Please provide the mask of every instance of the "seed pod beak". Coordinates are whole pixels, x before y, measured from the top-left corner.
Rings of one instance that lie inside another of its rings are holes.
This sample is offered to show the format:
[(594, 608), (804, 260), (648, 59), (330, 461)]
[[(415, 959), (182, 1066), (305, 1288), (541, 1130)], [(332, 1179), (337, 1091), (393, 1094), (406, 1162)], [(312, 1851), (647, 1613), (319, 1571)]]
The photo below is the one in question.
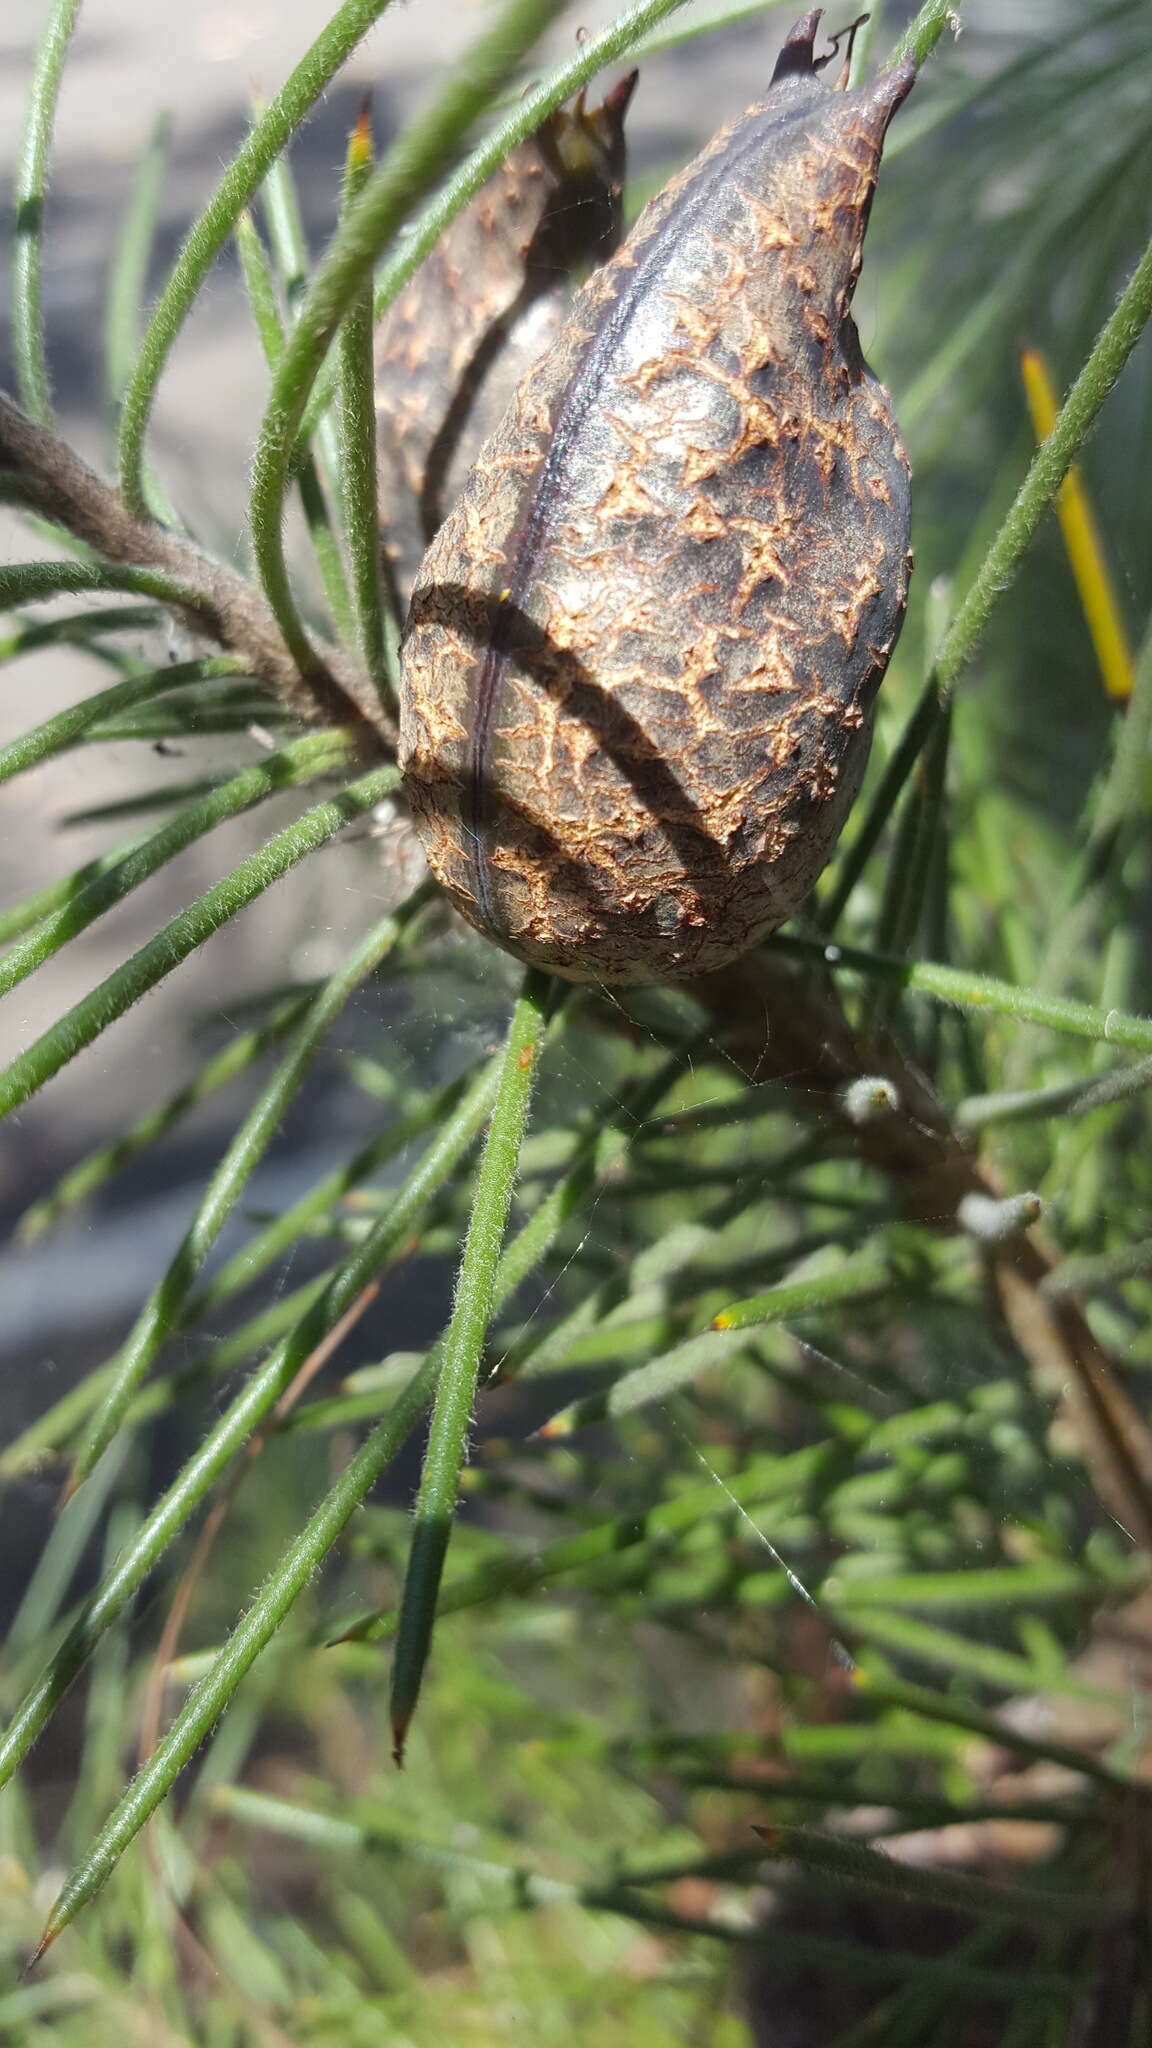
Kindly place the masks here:
[(567, 181), (599, 181), (618, 193), (624, 179), (624, 120), (640, 73), (634, 68), (606, 95), (600, 106), (588, 107), (584, 90), (569, 106), (558, 108), (545, 124), (540, 138)]
[(593, 117), (606, 125), (621, 126), (629, 106), (639, 78), (639, 68), (633, 68), (607, 93), (601, 107)]
[[(814, 77), (830, 59), (815, 57), (815, 41), (824, 9), (814, 9), (802, 16), (790, 29), (781, 48), (772, 77), (772, 84), (794, 77)], [(884, 127), (910, 91), (916, 76), (916, 64), (907, 62), (877, 75), (870, 90), (878, 95), (876, 105), (888, 107)], [(831, 38), (833, 54), (844, 34), (851, 37), (859, 26), (869, 18), (865, 13), (847, 30)], [(846, 67), (851, 55), (851, 40), (846, 55)], [(878, 143), (883, 141), (884, 128), (876, 136)], [(846, 73), (839, 82), (842, 88), (846, 83)]]
[[(847, 251), (848, 262), (846, 288), (836, 307), (841, 319), (847, 314), (858, 277), (880, 160), (888, 127), (917, 79), (915, 66), (907, 64), (882, 72), (858, 89), (830, 94), (829, 121), (839, 133), (844, 150), (843, 156), (834, 150), (826, 160), (833, 183), (841, 179), (842, 203), (853, 218)], [(845, 338), (850, 353), (856, 353), (855, 331), (848, 327)], [(852, 158), (857, 163), (857, 179), (841, 168)]]
[(875, 78), (852, 95), (867, 124), (879, 156), (889, 124), (916, 82), (917, 70), (914, 64), (906, 62), (894, 68), (880, 72)]
[(799, 19), (788, 32), (776, 63), (771, 82), (775, 84), (789, 76), (811, 76), (815, 70), (815, 39), (824, 9), (811, 10)]

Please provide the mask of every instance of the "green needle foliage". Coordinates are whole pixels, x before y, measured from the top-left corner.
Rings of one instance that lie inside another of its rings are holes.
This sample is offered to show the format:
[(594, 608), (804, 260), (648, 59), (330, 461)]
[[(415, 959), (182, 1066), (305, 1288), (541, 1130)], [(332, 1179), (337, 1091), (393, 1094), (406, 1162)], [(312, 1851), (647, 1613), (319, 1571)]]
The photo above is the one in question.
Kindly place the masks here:
[(49, 1194), (26, 1211), (17, 1227), (25, 1243), (50, 1230), (62, 1215), (97, 1192), (108, 1179), (167, 1134), (215, 1091), (241, 1076), (284, 1036), (300, 1013), (306, 998), (298, 997), (280, 1005), (267, 1025), (236, 1035), (222, 1050), (202, 1065), (193, 1079), (156, 1109), (148, 1112), (111, 1144), (100, 1147), (65, 1174)]
[(158, 382), (170, 350), (207, 274), (242, 213), (284, 147), (333, 78), (387, 6), (389, 0), (344, 0), (286, 83), (254, 126), (245, 144), (226, 171), (211, 201), (191, 230), (154, 309), (124, 392), (120, 430), (120, 482), (126, 500), (141, 510), (145, 504), (142, 465), (144, 440)]
[[(707, 56), (736, 114), (779, 40), (768, 7), (641, 0), (589, 35), (565, 0), (502, 0), (378, 153), (364, 116), (327, 194), (330, 238), (309, 249), (291, 144), (373, 27), (388, 76), (387, 0), (344, 0), (248, 130), (146, 306), (166, 209), (168, 120), (142, 109), (142, 149), (95, 309), (119, 487), (87, 468), (51, 424), (52, 136), (78, 5), (46, 3), (14, 179), (12, 405), (0, 404), (0, 499), (27, 531), (0, 573), (0, 666), (31, 687), (0, 748), (14, 881), (0, 907), (12, 1244), (13, 1324), (45, 1315), (8, 1380), (0, 1489), (28, 1558), (0, 1665), (0, 2031), (23, 2048), (164, 2040), (486, 2044), (515, 2028), (534, 2043), (741, 2048), (787, 2036), (800, 2048), (1141, 2048), (1152, 2035), (1147, 1727), (1152, 1545), (1152, 1020), (1147, 1013), (1152, 700), (1149, 12), (1141, 0), (1087, 10), (1056, 0), (992, 33), (942, 1), (876, 12), (850, 58), (855, 79), (910, 57), (923, 69), (886, 154), (856, 315), (910, 443), (918, 558), (909, 621), (879, 700), (875, 759), (843, 846), (806, 912), (728, 975), (694, 987), (619, 991), (549, 983), (451, 921), (418, 863), (395, 759), (399, 621), (380, 543), (394, 510), (377, 487), (373, 330), (460, 211), (549, 113), (633, 55), (671, 92), (683, 133), (655, 182), (705, 139), (682, 83)], [(178, 471), (154, 483), (147, 430), (179, 334), (231, 245), (267, 376), (266, 410), (251, 426), (250, 573), (194, 534)], [(1078, 584), (1053, 514), (1074, 467), (1094, 514), (1132, 677), (1125, 707), (1107, 699)], [(1037, 449), (1016, 362), (1025, 335), (1068, 396)], [(164, 1050), (160, 1082), (133, 1086), (130, 1009)], [(68, 702), (36, 691), (62, 652), (96, 668)], [(272, 886), (295, 940), (264, 973)], [(82, 1346), (46, 1349), (74, 1308), (88, 1321)], [(116, 765), (80, 797), (66, 775)], [(92, 835), (58, 861), (58, 828)]]
[(0, 565), (0, 606), (6, 610), (59, 595), (117, 590), (134, 591), (176, 608), (194, 607), (196, 594), (192, 586), (179, 584), (157, 572), (126, 565), (43, 561)]
[(339, 327), (350, 315), (355, 322), (364, 286), (383, 247), (396, 236), (416, 201), (446, 172), (456, 143), (502, 88), (561, 9), (564, 0), (508, 0), (497, 22), (473, 47), (429, 109), (387, 155), (356, 194), (314, 277), (276, 371), (253, 462), (249, 517), (256, 561), (267, 598), (303, 676), (312, 673), (318, 661), (298, 613), (283, 553), (283, 500), (292, 453), (313, 384)]
[(73, 1468), (73, 1484), (85, 1478), (123, 1426), (132, 1396), (153, 1361), (180, 1323), (194, 1280), (283, 1119), (325, 1037), (359, 984), (377, 969), (403, 933), (406, 916), (387, 917), (374, 927), (310, 1006), (284, 1056), (231, 1141), (227, 1153), (209, 1183), (195, 1217), (171, 1265), (152, 1294), (114, 1365), (110, 1384)]
[(404, 1589), (392, 1685), (391, 1710), (394, 1757), (402, 1764), (407, 1732), (419, 1695), (432, 1635), (437, 1599), (467, 1448), (467, 1439), (483, 1348), (494, 1304), (498, 1264), (513, 1195), (533, 1083), (542, 1046), (549, 989), (547, 978), (532, 970), (527, 977), (512, 1020), (504, 1056), (499, 1089), (481, 1163), (457, 1285), (453, 1317), (444, 1341)]
[[(343, 321), (340, 336), (340, 467), (346, 543), (356, 608), (356, 638), (365, 667), (385, 705), (395, 709), (395, 675), (390, 673), (386, 642), (378, 496), (373, 366), (373, 320), (371, 279), (367, 278)], [(342, 199), (345, 216), (364, 188), (373, 166), (373, 145), (370, 114), (366, 106), (348, 144)]]
[(197, 802), (187, 806), (120, 860), (84, 886), (73, 889), (65, 906), (43, 918), (29, 938), (10, 949), (0, 962), (0, 995), (8, 991), (59, 951), (61, 947), (197, 839), (229, 819), (263, 801), (272, 791), (290, 786), (340, 761), (343, 754), (337, 735), (337, 744), (329, 753), (312, 738), (269, 757), (212, 790)]
[(109, 401), (118, 408), (129, 379), (140, 338), (139, 330), (154, 239), (163, 197), (171, 123), (167, 114), (158, 115), (148, 144), (140, 159), (108, 287), (104, 336), (105, 376)]
[(80, 12), (81, 0), (52, 0), (28, 95), (26, 117), (14, 194), (13, 288), (12, 294), (14, 355), (20, 394), (27, 412), (35, 419), (48, 420), (53, 409), (45, 354), (42, 307), (43, 217), (57, 101), (71, 38)]
[[(353, 641), (355, 628), (340, 549), (316, 458), (309, 450), (300, 457), (297, 476), (300, 499), (333, 623), (343, 639)], [(284, 332), (275, 277), (251, 214), (244, 213), (236, 225), (236, 243), (252, 315), (269, 369), (277, 364), (283, 352)], [(292, 305), (291, 279), (284, 280), (284, 295)], [(268, 190), (275, 189), (275, 181), (269, 180)]]
[(81, 741), (91, 728), (123, 711), (187, 683), (230, 677), (242, 672), (242, 664), (228, 656), (199, 658), (171, 665), (167, 668), (131, 676), (106, 690), (98, 692), (26, 732), (0, 750), (0, 781), (26, 770)]
[[(372, 806), (396, 784), (394, 771), (385, 767), (360, 778), (337, 795), (312, 808), (206, 893), (79, 1002), (0, 1074), (0, 1114), (6, 1114), (26, 1101), (67, 1062), (74, 1058), (209, 937), (299, 862)], [(329, 735), (298, 742), (309, 769), (332, 760)]]

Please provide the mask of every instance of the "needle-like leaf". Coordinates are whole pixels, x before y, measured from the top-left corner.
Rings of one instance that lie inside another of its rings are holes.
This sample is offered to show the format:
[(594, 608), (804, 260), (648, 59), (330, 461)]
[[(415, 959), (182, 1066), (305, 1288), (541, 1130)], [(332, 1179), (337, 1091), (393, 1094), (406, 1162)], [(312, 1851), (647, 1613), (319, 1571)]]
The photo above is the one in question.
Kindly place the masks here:
[(26, 411), (37, 420), (48, 422), (53, 411), (44, 346), (42, 303), (42, 252), (43, 218), (56, 109), (66, 57), (80, 11), (81, 0), (52, 0), (28, 95), (25, 125), (16, 173), (13, 260), (13, 347), (19, 390)]
[[(104, 1032), (135, 1003), (235, 915), (286, 874), (296, 864), (374, 806), (395, 784), (395, 770), (386, 766), (372, 771), (305, 813), (215, 885), (76, 1004), (0, 1074), (0, 1116), (9, 1114)], [(298, 745), (316, 748), (316, 758), (329, 758), (332, 736), (323, 734)]]
[(391, 1707), (394, 1757), (402, 1763), (408, 1729), (418, 1700), (433, 1629), (440, 1579), (450, 1539), (482, 1351), (494, 1303), (497, 1270), (519, 1164), (520, 1152), (545, 1024), (549, 984), (535, 969), (529, 972), (513, 1016), (503, 1060), (500, 1087), (485, 1147), (459, 1272), (453, 1317), (446, 1336), (416, 1509), (416, 1517), (405, 1580), (393, 1673)]
[(132, 1396), (167, 1339), (179, 1325), (194, 1281), (279, 1127), (322, 1044), (356, 989), (373, 973), (398, 942), (425, 898), (419, 891), (403, 909), (380, 920), (328, 980), (310, 1006), (283, 1057), (233, 1137), (210, 1182), (177, 1251), (113, 1363), (111, 1382), (73, 1466), (72, 1486), (84, 1479), (122, 1426)]

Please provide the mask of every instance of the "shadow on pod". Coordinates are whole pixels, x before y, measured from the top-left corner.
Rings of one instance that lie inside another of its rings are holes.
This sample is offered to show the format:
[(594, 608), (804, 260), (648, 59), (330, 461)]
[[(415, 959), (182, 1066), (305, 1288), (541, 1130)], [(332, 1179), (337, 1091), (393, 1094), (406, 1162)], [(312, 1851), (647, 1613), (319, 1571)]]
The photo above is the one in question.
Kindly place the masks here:
[(431, 867), (464, 917), (514, 954), (573, 979), (623, 983), (687, 979), (735, 960), (797, 909), (824, 867), (864, 773), (874, 696), (903, 621), (909, 570), (909, 477), (886, 393), (864, 363), (850, 310), (885, 131), (915, 77), (905, 65), (852, 92), (832, 89), (819, 77), (814, 11), (790, 31), (766, 97), (726, 130), (648, 206), (622, 248), (585, 284), (556, 340), (523, 379), (420, 567), (405, 633), (400, 765)]

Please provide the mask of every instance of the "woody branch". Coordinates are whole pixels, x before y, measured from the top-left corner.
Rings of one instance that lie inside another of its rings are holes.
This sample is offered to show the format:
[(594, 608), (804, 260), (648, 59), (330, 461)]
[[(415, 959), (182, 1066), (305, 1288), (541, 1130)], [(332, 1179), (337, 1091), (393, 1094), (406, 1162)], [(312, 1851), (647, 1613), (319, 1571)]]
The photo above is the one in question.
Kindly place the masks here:
[(84, 462), (58, 434), (30, 420), (0, 394), (0, 468), (4, 473), (3, 494), (61, 527), (94, 551), (103, 562), (156, 571), (180, 589), (169, 605), (182, 622), (237, 656), (291, 711), (309, 723), (349, 725), (360, 729), (373, 752), (391, 754), (396, 736), (367, 677), (346, 653), (325, 646), (318, 669), (304, 676), (289, 650), (271, 609), (255, 585), (187, 539), (150, 518), (130, 511), (117, 491)]

